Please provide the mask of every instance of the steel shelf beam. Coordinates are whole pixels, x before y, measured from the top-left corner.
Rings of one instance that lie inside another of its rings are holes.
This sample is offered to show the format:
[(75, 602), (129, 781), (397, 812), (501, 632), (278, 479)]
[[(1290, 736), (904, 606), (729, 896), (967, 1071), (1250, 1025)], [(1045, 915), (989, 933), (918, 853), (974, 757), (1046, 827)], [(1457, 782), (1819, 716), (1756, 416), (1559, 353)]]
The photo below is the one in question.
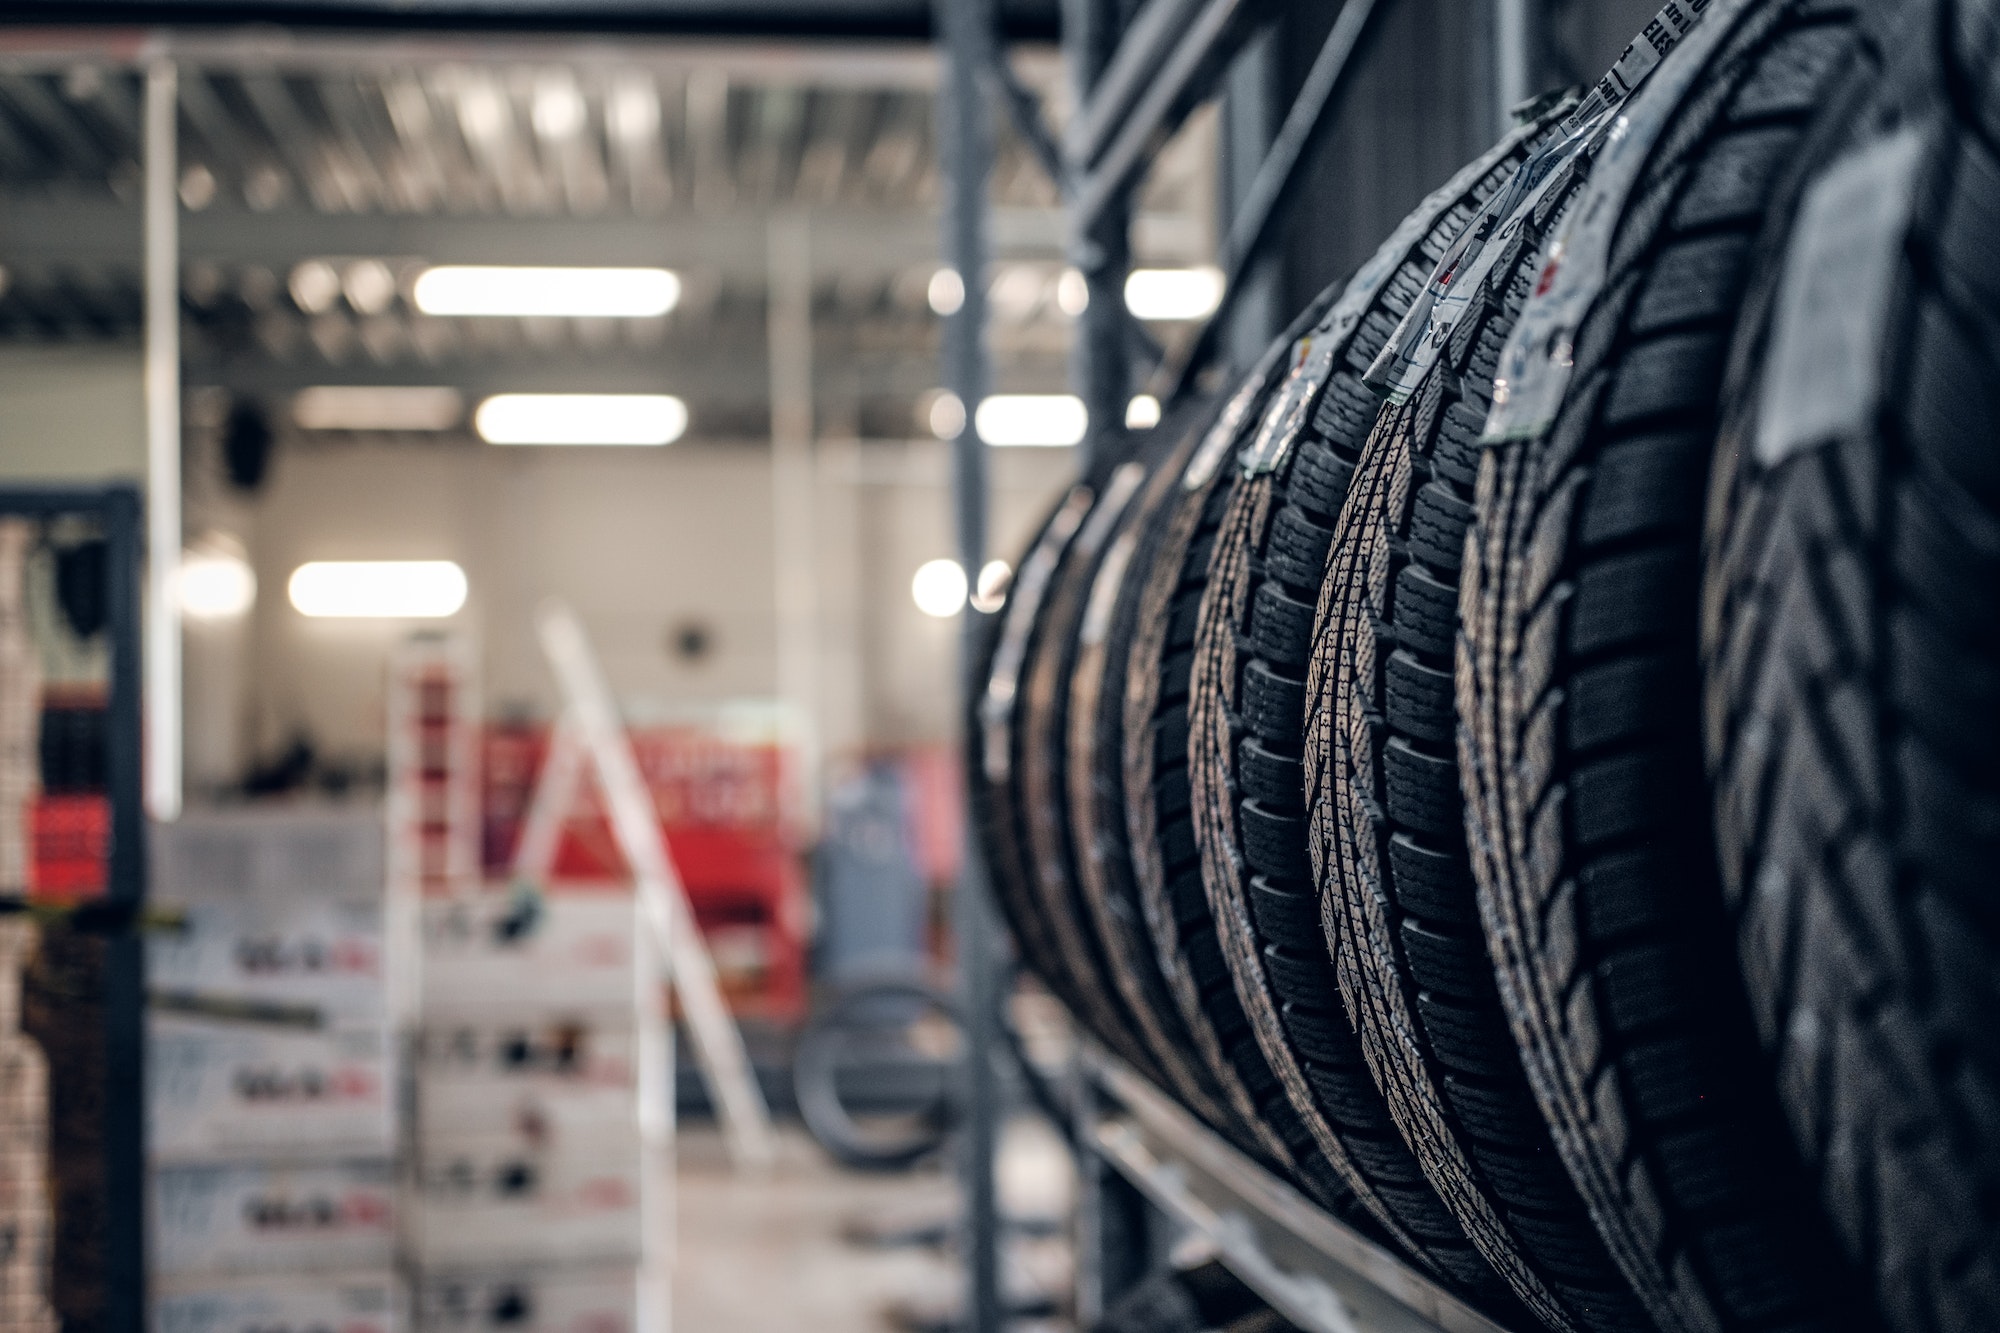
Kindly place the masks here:
[(1099, 1050), (1089, 1056), (1102, 1110), (1092, 1129), (1095, 1150), (1166, 1214), (1209, 1239), (1224, 1263), (1276, 1310), (1308, 1333), (1510, 1333), (1392, 1254), (1337, 1221), (1212, 1132), (1148, 1082)]

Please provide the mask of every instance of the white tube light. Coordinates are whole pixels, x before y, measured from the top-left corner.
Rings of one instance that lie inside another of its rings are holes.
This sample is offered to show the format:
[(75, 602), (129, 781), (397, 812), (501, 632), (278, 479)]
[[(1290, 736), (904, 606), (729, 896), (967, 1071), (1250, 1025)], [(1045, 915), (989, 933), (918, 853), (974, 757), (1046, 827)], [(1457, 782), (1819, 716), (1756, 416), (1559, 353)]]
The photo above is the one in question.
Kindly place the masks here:
[(992, 446), (1070, 446), (1080, 443), (1088, 428), (1088, 412), (1079, 396), (1064, 394), (1006, 394), (989, 396), (980, 402), (974, 417), (981, 440)]
[(288, 581), (288, 595), (293, 607), (305, 616), (316, 618), (443, 618), (454, 614), (464, 605), (469, 587), (462, 567), (451, 561), (315, 561), (297, 567)]
[(464, 406), (458, 390), (443, 386), (334, 386), (306, 387), (294, 397), (292, 408), (294, 422), (302, 429), (320, 431), (430, 432), (452, 430), (463, 420)]
[(1131, 313), (1142, 320), (1161, 321), (1184, 321), (1205, 318), (1219, 306), (1223, 292), (1224, 274), (1214, 265), (1180, 269), (1135, 269), (1129, 273), (1125, 286), (1125, 301)]
[(1139, 394), (1128, 401), (1124, 425), (1130, 430), (1148, 430), (1159, 426), (1162, 414), (1162, 407), (1157, 397), (1150, 394)]
[(440, 266), (422, 272), (412, 288), (412, 298), (421, 313), (438, 316), (650, 318), (664, 315), (675, 307), (682, 292), (678, 274), (663, 268)]
[(624, 446), (664, 446), (682, 437), (690, 421), (684, 401), (671, 395), (631, 394), (501, 394), (484, 400), (474, 414), (475, 429), (483, 440), (495, 445)]

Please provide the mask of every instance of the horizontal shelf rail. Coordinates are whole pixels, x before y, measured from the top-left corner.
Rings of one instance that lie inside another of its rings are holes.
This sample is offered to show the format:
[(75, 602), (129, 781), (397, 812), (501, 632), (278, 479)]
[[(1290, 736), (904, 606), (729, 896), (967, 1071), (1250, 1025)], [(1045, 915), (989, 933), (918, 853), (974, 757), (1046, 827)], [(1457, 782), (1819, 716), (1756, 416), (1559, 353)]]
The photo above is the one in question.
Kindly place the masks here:
[(1156, 1207), (1209, 1239), (1223, 1263), (1281, 1314), (1309, 1333), (1509, 1333), (1394, 1255), (1339, 1222), (1223, 1140), (1145, 1080), (1109, 1056), (1094, 1050), (1088, 1058), (1104, 1111), (1092, 1127), (1093, 1149)]

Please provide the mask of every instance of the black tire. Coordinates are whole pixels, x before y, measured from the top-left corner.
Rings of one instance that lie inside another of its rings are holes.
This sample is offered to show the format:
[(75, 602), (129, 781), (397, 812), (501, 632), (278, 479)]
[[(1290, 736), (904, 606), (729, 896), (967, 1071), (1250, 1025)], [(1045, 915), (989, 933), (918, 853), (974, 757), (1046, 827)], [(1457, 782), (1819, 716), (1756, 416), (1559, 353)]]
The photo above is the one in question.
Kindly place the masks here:
[[(1077, 632), (1098, 565), (1121, 520), (1144, 486), (1148, 465), (1134, 459), (1107, 469), (1089, 512), (1065, 550), (1039, 607), (1037, 631), (1022, 674), (1018, 710), (1021, 762), (1010, 775), (1022, 815), (1021, 826), (1033, 911), (1043, 923), (1077, 1019), (1117, 1054), (1157, 1084), (1168, 1081), (1141, 1032), (1139, 1020), (1115, 985), (1081, 889), (1081, 874), (1074, 852), (1067, 794), (1069, 687), (1078, 651)], [(1157, 468), (1159, 449), (1147, 461)]]
[(1456, 673), (1459, 769), (1482, 927), (1530, 1083), (1564, 1162), (1610, 1253), (1662, 1330), (1825, 1329), (1852, 1326), (1856, 1313), (1783, 1131), (1731, 954), (1731, 935), (1711, 850), (1697, 725), (1696, 602), (1700, 516), (1727, 346), (1746, 292), (1748, 260), (1766, 213), (1783, 194), (1816, 107), (1836, 84), (1853, 48), (1855, 5), (1786, 0), (1746, 7), (1650, 155), (1619, 220), (1606, 283), (1575, 339), (1574, 371), (1555, 424), (1541, 436), (1483, 449), (1461, 575)]
[(901, 1138), (883, 1139), (866, 1133), (843, 1100), (839, 1082), (843, 1043), (857, 1035), (864, 1039), (880, 1030), (881, 1019), (909, 1009), (929, 1011), (961, 1024), (954, 998), (927, 983), (912, 979), (885, 979), (852, 985), (816, 1009), (799, 1032), (793, 1056), (793, 1094), (802, 1120), (814, 1139), (842, 1164), (863, 1171), (905, 1170), (941, 1150), (963, 1111), (954, 1095), (956, 1081), (947, 1069), (939, 1069), (940, 1094)]
[(1079, 885), (1111, 978), (1166, 1082), (1164, 1086), (1206, 1122), (1242, 1145), (1254, 1142), (1199, 1057), (1162, 974), (1138, 900), (1125, 828), (1123, 774), (1123, 675), (1110, 669), (1129, 655), (1136, 599), (1131, 593), (1146, 562), (1140, 553), (1151, 518), (1174, 492), (1193, 451), (1215, 419), (1219, 405), (1200, 402), (1174, 414), (1157, 430), (1175, 446), (1134, 502), (1100, 562), (1085, 604), (1070, 681), (1067, 781)]
[(1320, 1152), (1394, 1240), (1479, 1303), (1514, 1314), (1506, 1288), (1471, 1246), (1401, 1136), (1340, 1003), (1306, 848), (1307, 795), (1299, 748), (1306, 725), (1304, 682), (1312, 646), (1312, 609), (1326, 573), (1328, 541), (1380, 400), (1361, 380), (1451, 243), (1513, 174), (1540, 134), (1526, 131), (1477, 162), (1421, 208), (1382, 256), (1385, 277), (1360, 317), (1344, 330), (1315, 329), (1316, 355), (1333, 354), (1324, 382), (1300, 410), (1280, 462), (1234, 482), (1219, 522), (1201, 596), (1190, 683), (1189, 768), (1201, 884), (1241, 1007), (1283, 1094)]
[(1015, 779), (1021, 760), (1019, 713), (1020, 679), (1040, 627), (1039, 610), (1064, 553), (1095, 499), (1094, 488), (1080, 481), (1061, 497), (1022, 558), (1000, 609), (981, 628), (981, 655), (972, 679), (986, 683), (967, 720), (967, 759), (970, 776), (970, 817), (986, 863), (993, 899), (1015, 943), (1022, 965), (1038, 977), (1074, 1014), (1083, 1006), (1067, 985), (1067, 974), (1047, 924), (1040, 911), (1022, 831), (1023, 812)]
[(1747, 987), (1793, 1134), (1844, 1249), (1868, 1280), (1882, 1319), (1898, 1333), (2000, 1328), (2000, 900), (2000, 460), (1992, 294), (2000, 285), (1992, 237), (2000, 209), (2000, 107), (1995, 98), (2000, 22), (1992, 3), (1926, 3), (1900, 11), (1851, 84), (1855, 107), (1837, 109), (1828, 153), (1879, 140), (1899, 121), (1926, 135), (1905, 236), (1890, 235), (1888, 303), (1874, 331), (1879, 400), (1849, 429), (1765, 464), (1754, 447), (1770, 321), (1784, 256), (1770, 253), (1732, 360), (1745, 375), (1733, 396), (1711, 483), (1703, 614), (1705, 733), (1715, 795), (1717, 841)]
[(1333, 537), (1332, 561), (1320, 592), (1307, 688), (1305, 769), (1313, 857), (1343, 1002), (1404, 1139), (1460, 1225), (1525, 1306), (1550, 1328), (1644, 1331), (1652, 1326), (1602, 1242), (1551, 1141), (1512, 1040), (1480, 931), (1464, 837), (1451, 688), (1458, 566), (1470, 517), (1477, 449), (1500, 352), (1532, 287), (1543, 243), (1583, 182), (1574, 172), (1559, 180), (1508, 246), (1458, 322), (1435, 367), (1409, 403), (1386, 409), (1369, 439)]
[(1131, 634), (1124, 661), (1111, 666), (1122, 673), (1124, 814), (1133, 880), (1161, 975), (1197, 1054), (1232, 1115), (1250, 1136), (1244, 1151), (1272, 1163), (1333, 1212), (1350, 1208), (1352, 1196), (1319, 1152), (1263, 1059), (1233, 989), (1203, 893), (1189, 810), (1187, 771), (1187, 688), (1196, 616), (1216, 527), (1237, 473), (1230, 463), (1281, 377), (1294, 342), (1321, 317), (1338, 288), (1323, 295), (1268, 352), (1232, 394), (1143, 536), (1142, 576), (1128, 590)]

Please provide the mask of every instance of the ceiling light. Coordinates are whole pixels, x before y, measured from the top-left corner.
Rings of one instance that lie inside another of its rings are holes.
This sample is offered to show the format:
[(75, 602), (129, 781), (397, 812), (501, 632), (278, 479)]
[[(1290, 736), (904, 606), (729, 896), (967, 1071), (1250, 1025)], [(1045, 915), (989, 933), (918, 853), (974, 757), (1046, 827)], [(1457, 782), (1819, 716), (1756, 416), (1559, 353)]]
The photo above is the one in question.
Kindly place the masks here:
[(452, 561), (344, 561), (307, 563), (296, 568), (288, 583), (290, 603), (303, 615), (316, 618), (444, 618), (456, 613), (465, 603), (468, 587), (463, 570)]
[(482, 439), (495, 445), (592, 445), (659, 446), (671, 443), (683, 436), (690, 420), (682, 399), (662, 394), (504, 394), (487, 398), (474, 413), (475, 428)]
[(995, 314), (1004, 319), (1025, 321), (1042, 302), (1049, 285), (1046, 268), (1031, 263), (1001, 266), (988, 288), (988, 297)]
[(362, 259), (348, 265), (342, 279), (342, 289), (350, 305), (359, 313), (373, 315), (386, 311), (395, 299), (397, 288), (395, 276), (386, 264), (378, 259)]
[(328, 310), (341, 295), (341, 283), (339, 275), (330, 263), (316, 259), (301, 262), (291, 271), (288, 286), (293, 300), (300, 310), (309, 314), (318, 314)]
[(1087, 310), (1089, 303), (1089, 291), (1088, 284), (1081, 271), (1073, 267), (1064, 269), (1057, 281), (1057, 304), (1063, 313), (1072, 317), (1079, 316)]
[(1223, 293), (1224, 279), (1221, 270), (1213, 266), (1180, 269), (1135, 269), (1128, 275), (1125, 287), (1125, 301), (1132, 314), (1143, 320), (1193, 320), (1206, 317), (1218, 307)]
[(924, 614), (938, 618), (947, 618), (958, 614), (967, 601), (967, 583), (963, 569), (956, 560), (936, 559), (921, 565), (912, 578), (911, 593), (916, 605)]
[(255, 602), (256, 580), (250, 565), (239, 555), (230, 552), (189, 550), (184, 552), (175, 576), (176, 599), (183, 615), (197, 621), (219, 621), (236, 619), (247, 613)]
[(584, 128), (589, 110), (582, 94), (567, 74), (550, 71), (537, 80), (531, 104), (531, 121), (537, 133), (546, 140), (559, 141), (574, 137)]
[(657, 92), (651, 79), (645, 75), (636, 74), (619, 77), (606, 101), (606, 126), (611, 136), (628, 146), (649, 142), (658, 132), (661, 116), (661, 108)]
[(411, 295), (421, 313), (440, 316), (585, 317), (652, 318), (673, 310), (681, 295), (681, 281), (673, 271), (657, 268), (629, 268), (442, 266), (428, 269), (417, 278)]
[(1066, 446), (1078, 444), (1087, 432), (1088, 412), (1079, 396), (1065, 394), (1013, 394), (990, 396), (981, 401), (974, 417), (979, 436), (988, 444), (996, 446)]
[(988, 614), (996, 612), (1004, 605), (1006, 595), (1011, 583), (1012, 569), (1006, 560), (996, 559), (988, 562), (981, 568), (976, 589), (970, 597), (970, 603), (975, 610)]
[(1134, 430), (1148, 430), (1157, 426), (1161, 419), (1162, 411), (1160, 401), (1152, 394), (1139, 394), (1128, 402), (1125, 418), (1126, 428)]
[(930, 430), (936, 438), (946, 440), (956, 439), (965, 429), (966, 415), (962, 400), (954, 393), (948, 390), (938, 390), (932, 398), (927, 409), (927, 419)]
[(300, 429), (318, 431), (372, 431), (376, 432), (443, 431), (457, 427), (463, 419), (463, 403), (458, 390), (442, 386), (314, 386), (301, 390), (293, 399), (292, 416)]
[(217, 190), (217, 181), (212, 171), (204, 165), (198, 163), (189, 167), (182, 175), (179, 185), (179, 196), (184, 207), (192, 211), (202, 211), (214, 200)]
[(458, 89), (457, 108), (461, 126), (468, 138), (476, 143), (494, 143), (504, 135), (513, 116), (506, 98), (491, 82), (482, 78), (468, 78)]
[(963, 281), (956, 269), (942, 268), (935, 271), (930, 279), (927, 290), (928, 303), (934, 313), (941, 316), (950, 316), (962, 308), (965, 294)]

